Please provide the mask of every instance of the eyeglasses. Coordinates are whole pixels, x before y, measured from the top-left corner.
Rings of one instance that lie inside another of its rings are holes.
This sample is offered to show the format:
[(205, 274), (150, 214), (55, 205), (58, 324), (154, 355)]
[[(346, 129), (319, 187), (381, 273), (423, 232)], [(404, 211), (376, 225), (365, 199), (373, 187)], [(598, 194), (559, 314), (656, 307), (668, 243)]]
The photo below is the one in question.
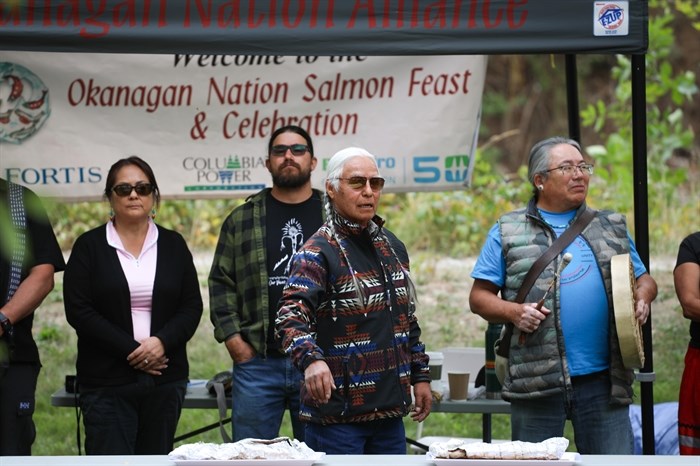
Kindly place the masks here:
[(285, 156), (289, 149), (294, 156), (302, 156), (306, 154), (310, 149), (308, 145), (300, 144), (295, 144), (291, 145), (276, 145), (272, 146), (271, 150), (271, 154), (277, 156)]
[(133, 189), (135, 190), (137, 195), (142, 196), (146, 196), (152, 194), (154, 188), (152, 184), (148, 183), (139, 183), (135, 185), (125, 184), (116, 185), (111, 189), (117, 196), (121, 197), (125, 197), (130, 195)]
[(338, 179), (347, 181), (349, 187), (356, 190), (360, 190), (364, 189), (368, 181), (372, 191), (379, 191), (383, 188), (385, 183), (385, 179), (381, 177), (371, 177), (371, 178), (360, 176), (352, 176), (354, 177), (342, 178), (336, 178)]
[(559, 169), (563, 176), (564, 175), (569, 176), (574, 174), (578, 170), (583, 174), (592, 175), (593, 173), (594, 166), (591, 164), (582, 163), (584, 164), (572, 165), (568, 164), (562, 165), (545, 171), (542, 173), (548, 173)]

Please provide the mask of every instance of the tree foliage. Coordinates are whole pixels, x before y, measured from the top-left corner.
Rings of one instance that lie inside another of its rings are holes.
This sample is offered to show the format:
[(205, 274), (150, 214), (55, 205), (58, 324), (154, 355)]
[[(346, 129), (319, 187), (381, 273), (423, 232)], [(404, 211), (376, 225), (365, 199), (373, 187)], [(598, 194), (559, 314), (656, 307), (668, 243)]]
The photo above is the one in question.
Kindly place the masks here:
[[(681, 219), (696, 217), (700, 206), (698, 202), (698, 182), (691, 163), (695, 136), (683, 106), (692, 104), (698, 92), (695, 73), (691, 70), (674, 69), (671, 59), (676, 43), (672, 26), (674, 11), (669, 8), (659, 8), (650, 19), (649, 26), (650, 46), (646, 58), (647, 173), (650, 223), (654, 225), (650, 230), (650, 242), (659, 250), (672, 252), (682, 238), (690, 232), (678, 228)], [(599, 136), (601, 144), (588, 147), (588, 152), (596, 160), (596, 177), (600, 182), (594, 183), (591, 195), (601, 206), (622, 211), (632, 217), (633, 203), (631, 100), (631, 66), (629, 57), (620, 55), (611, 73), (615, 92), (609, 101), (600, 100), (585, 107), (581, 113), (583, 124), (594, 129)], [(687, 154), (688, 164), (679, 166), (674, 159), (681, 158), (679, 154)]]

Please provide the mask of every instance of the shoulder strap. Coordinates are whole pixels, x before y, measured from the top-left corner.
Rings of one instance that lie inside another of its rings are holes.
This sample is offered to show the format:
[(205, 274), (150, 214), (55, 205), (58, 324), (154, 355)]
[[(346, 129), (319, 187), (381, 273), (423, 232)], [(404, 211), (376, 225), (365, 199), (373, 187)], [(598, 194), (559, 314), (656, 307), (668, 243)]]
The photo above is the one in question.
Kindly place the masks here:
[(538, 277), (549, 263), (562, 252), (564, 248), (570, 244), (590, 222), (594, 218), (596, 211), (590, 208), (587, 208), (576, 220), (570, 227), (566, 229), (538, 259), (531, 267), (526, 276), (515, 298), (515, 302), (522, 303)]
[[(550, 262), (568, 245), (576, 238), (595, 216), (596, 211), (587, 207), (586, 209), (567, 230), (564, 231), (552, 244), (536, 261), (529, 270), (513, 302), (522, 303), (532, 287), (536, 279)], [(510, 340), (513, 334), (513, 323), (507, 323), (504, 327), (502, 333), (496, 352), (500, 356), (507, 358), (509, 354), (510, 346)]]
[(14, 235), (11, 241), (12, 247), (7, 294), (4, 298), (3, 304), (9, 302), (12, 298), (20, 283), (23, 263), (25, 258), (26, 236), (26, 215), (24, 203), (23, 188), (19, 185), (8, 181), (9, 198), (10, 212)]

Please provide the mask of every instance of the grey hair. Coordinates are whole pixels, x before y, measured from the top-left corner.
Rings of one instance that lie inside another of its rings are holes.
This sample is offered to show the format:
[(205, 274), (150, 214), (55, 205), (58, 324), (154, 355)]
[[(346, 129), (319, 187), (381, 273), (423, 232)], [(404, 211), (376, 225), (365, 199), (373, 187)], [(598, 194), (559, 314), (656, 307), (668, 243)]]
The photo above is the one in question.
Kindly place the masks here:
[(536, 199), (539, 193), (535, 184), (534, 179), (535, 175), (540, 174), (546, 179), (548, 176), (547, 169), (548, 171), (551, 155), (551, 149), (555, 146), (563, 144), (574, 146), (581, 153), (583, 152), (579, 143), (572, 139), (559, 136), (554, 136), (538, 142), (533, 146), (530, 152), (528, 162), (528, 178), (533, 187), (533, 193)]
[[(375, 156), (363, 148), (355, 147), (348, 147), (337, 152), (332, 156), (328, 164), (327, 169), (326, 182), (331, 185), (334, 191), (338, 190), (340, 186), (340, 180), (345, 164), (354, 157), (364, 157), (372, 160), (379, 174), (379, 170)], [(338, 245), (351, 273), (356, 292), (357, 298), (362, 305), (366, 306), (366, 300), (361, 290), (362, 286), (351, 264), (348, 256), (337, 234), (334, 223), (334, 209), (326, 187), (326, 192), (324, 196), (324, 206), (326, 213), (326, 222), (332, 236), (338, 244)], [(416, 287), (412, 280), (409, 272), (404, 267), (386, 235), (382, 233), (383, 239), (389, 246), (394, 256), (400, 265), (404, 273), (409, 302), (413, 306), (417, 301)]]
[(357, 147), (348, 147), (335, 153), (328, 162), (327, 169), (326, 181), (330, 183), (334, 190), (338, 190), (340, 185), (339, 178), (342, 174), (345, 164), (354, 157), (364, 157), (369, 159), (373, 162), (379, 173), (378, 165), (375, 156), (365, 149)]

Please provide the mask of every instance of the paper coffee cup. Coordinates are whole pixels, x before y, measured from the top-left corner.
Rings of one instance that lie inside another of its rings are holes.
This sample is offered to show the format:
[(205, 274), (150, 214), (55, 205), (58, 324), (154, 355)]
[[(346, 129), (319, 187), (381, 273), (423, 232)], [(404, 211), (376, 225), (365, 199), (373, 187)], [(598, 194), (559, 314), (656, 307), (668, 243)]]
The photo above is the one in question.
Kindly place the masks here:
[(448, 372), (448, 380), (450, 399), (454, 401), (466, 401), (467, 399), (470, 374), (469, 372)]

